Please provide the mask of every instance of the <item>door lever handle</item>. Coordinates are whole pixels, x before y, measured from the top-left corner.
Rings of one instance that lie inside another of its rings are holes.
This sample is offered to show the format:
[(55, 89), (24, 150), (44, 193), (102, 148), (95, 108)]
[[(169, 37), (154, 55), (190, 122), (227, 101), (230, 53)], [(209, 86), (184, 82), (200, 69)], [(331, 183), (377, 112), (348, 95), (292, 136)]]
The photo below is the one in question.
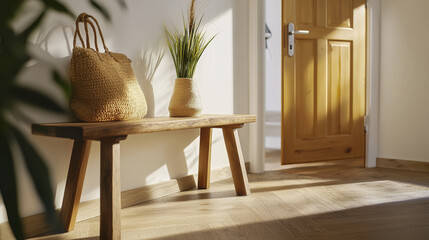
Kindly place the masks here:
[(307, 30), (296, 30), (295, 32), (295, 28), (293, 23), (289, 23), (288, 26), (288, 54), (290, 57), (294, 56), (295, 47), (294, 45), (295, 39), (295, 35), (298, 34), (308, 35), (310, 32)]
[(303, 34), (301, 35), (307, 35), (311, 32), (308, 30), (299, 30), (293, 31), (295, 30), (291, 31), (290, 30), (289, 35)]

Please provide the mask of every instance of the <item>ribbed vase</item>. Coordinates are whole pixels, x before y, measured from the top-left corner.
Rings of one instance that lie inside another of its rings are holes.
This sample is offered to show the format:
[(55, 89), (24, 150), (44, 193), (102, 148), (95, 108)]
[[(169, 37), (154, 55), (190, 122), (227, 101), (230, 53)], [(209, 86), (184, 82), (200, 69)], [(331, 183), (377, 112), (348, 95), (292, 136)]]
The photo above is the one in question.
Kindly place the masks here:
[(177, 78), (175, 81), (174, 90), (170, 101), (169, 108), (170, 116), (175, 117), (188, 117), (197, 116), (201, 113), (202, 109), (201, 101), (200, 96), (198, 89), (198, 84), (195, 79), (187, 78)]

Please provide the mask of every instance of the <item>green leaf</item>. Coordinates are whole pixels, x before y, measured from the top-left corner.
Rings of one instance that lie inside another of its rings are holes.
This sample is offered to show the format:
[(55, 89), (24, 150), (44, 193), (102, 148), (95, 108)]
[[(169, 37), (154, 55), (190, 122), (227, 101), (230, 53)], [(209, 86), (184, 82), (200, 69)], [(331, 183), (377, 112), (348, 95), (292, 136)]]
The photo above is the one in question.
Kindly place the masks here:
[(43, 93), (31, 88), (17, 85), (15, 85), (10, 90), (12, 94), (11, 95), (14, 99), (15, 100), (20, 101), (26, 104), (33, 106), (50, 111), (63, 114), (67, 113), (67, 111), (54, 100), (50, 97), (44, 93)]
[(74, 14), (63, 4), (60, 2), (56, 0), (42, 0), (46, 7), (50, 8), (59, 12), (61, 12), (71, 17), (72, 18), (76, 18)]
[(25, 123), (26, 124), (30, 125), (37, 121), (32, 118), (32, 117), (27, 115), (27, 113), (22, 111), (24, 109), (21, 109), (17, 107), (13, 107), (9, 110), (12, 115), (14, 119), (14, 120)]
[(24, 2), (24, 0), (19, 0), (7, 1), (3, 0), (0, 4), (0, 29), (8, 25)]
[(15, 80), (17, 75), (25, 64), (30, 58), (27, 52), (26, 48), (27, 42), (19, 38), (14, 32), (12, 28), (8, 27), (3, 27), (0, 32), (0, 79), (3, 81), (8, 81), (9, 83)]
[(0, 82), (0, 113), (5, 109), (11, 107), (12, 107), (12, 102), (14, 102), (10, 99), (10, 95), (9, 90), (11, 85), (13, 85), (13, 80), (11, 79), (1, 79)]
[(102, 14), (104, 18), (108, 20), (110, 22), (111, 22), (111, 18), (107, 10), (101, 5), (96, 1), (94, 0), (90, 0), (90, 4)]
[(202, 17), (196, 19), (195, 16), (192, 16), (193, 12), (191, 10), (191, 15), (187, 23), (183, 15), (183, 26), (180, 32), (177, 29), (173, 32), (168, 29), (169, 28), (164, 27), (167, 45), (169, 49), (176, 69), (176, 73), (178, 78), (191, 78), (193, 77), (199, 60), (203, 53), (207, 47), (212, 41), (214, 37), (211, 38), (207, 41), (205, 33), (199, 30), (202, 21)]
[(72, 89), (71, 84), (62, 77), (57, 71), (53, 71), (52, 73), (52, 77), (54, 81), (61, 89), (66, 97), (66, 98), (68, 101), (71, 97), (72, 93)]
[(48, 222), (53, 229), (54, 227), (55, 232), (60, 232), (60, 221), (57, 214), (55, 209), (54, 196), (53, 191), (51, 185), (51, 181), (49, 171), (47, 166), (42, 158), (36, 150), (24, 135), (16, 128), (12, 126), (12, 131), (15, 137), (23, 155), (27, 170), (32, 178), (34, 185), (46, 211), (46, 215)]
[(15, 173), (15, 169), (8, 136), (5, 134), (1, 134), (0, 137), (0, 188), (2, 196), (6, 209), (10, 226), (14, 234), (17, 239), (24, 239), (24, 236), (22, 224), (19, 213), (18, 198), (17, 187)]
[(127, 9), (127, 5), (125, 1), (126, 0), (118, 0), (119, 4), (120, 5), (122, 9)]
[(20, 41), (26, 42), (28, 39), (31, 33), (39, 26), (45, 15), (46, 11), (42, 11), (42, 12), (32, 23), (29, 27), (28, 27), (20, 34), (17, 36), (22, 40)]

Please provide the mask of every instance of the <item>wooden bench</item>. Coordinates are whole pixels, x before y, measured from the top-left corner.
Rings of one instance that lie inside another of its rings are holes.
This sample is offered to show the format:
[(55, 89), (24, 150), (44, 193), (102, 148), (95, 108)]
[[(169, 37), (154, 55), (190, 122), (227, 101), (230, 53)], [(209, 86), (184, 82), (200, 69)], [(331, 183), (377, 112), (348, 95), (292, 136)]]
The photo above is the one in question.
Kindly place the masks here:
[(245, 123), (256, 122), (256, 116), (252, 115), (203, 115), (199, 117), (181, 118), (162, 117), (158, 118), (147, 118), (142, 120), (98, 123), (70, 123), (32, 124), (32, 133), (36, 135), (73, 139), (74, 142), (61, 211), (61, 216), (66, 232), (74, 229), (79, 204), (91, 145), (91, 141), (101, 141), (100, 195), (100, 239), (121, 239), (121, 195), (120, 172), (120, 141), (125, 140), (127, 135), (200, 128), (200, 146), (198, 180), (198, 188), (203, 189), (210, 188), (210, 164), (212, 128), (222, 128), (235, 188), (237, 195), (246, 195), (250, 194), (244, 161), (239, 140), (237, 129), (242, 127)]

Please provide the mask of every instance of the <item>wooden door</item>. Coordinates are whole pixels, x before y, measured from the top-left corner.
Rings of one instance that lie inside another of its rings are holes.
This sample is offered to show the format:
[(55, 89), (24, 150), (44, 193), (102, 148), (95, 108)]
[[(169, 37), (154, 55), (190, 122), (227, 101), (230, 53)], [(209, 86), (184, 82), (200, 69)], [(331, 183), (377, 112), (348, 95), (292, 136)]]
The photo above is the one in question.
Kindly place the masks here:
[[(366, 57), (366, 0), (283, 0), (283, 35), (284, 45), (283, 49), (282, 124), (282, 164), (298, 163), (350, 158), (364, 157), (364, 133)], [(287, 23), (295, 23), (295, 30), (310, 30), (309, 35), (295, 35), (295, 53), (293, 57), (288, 56)]]

